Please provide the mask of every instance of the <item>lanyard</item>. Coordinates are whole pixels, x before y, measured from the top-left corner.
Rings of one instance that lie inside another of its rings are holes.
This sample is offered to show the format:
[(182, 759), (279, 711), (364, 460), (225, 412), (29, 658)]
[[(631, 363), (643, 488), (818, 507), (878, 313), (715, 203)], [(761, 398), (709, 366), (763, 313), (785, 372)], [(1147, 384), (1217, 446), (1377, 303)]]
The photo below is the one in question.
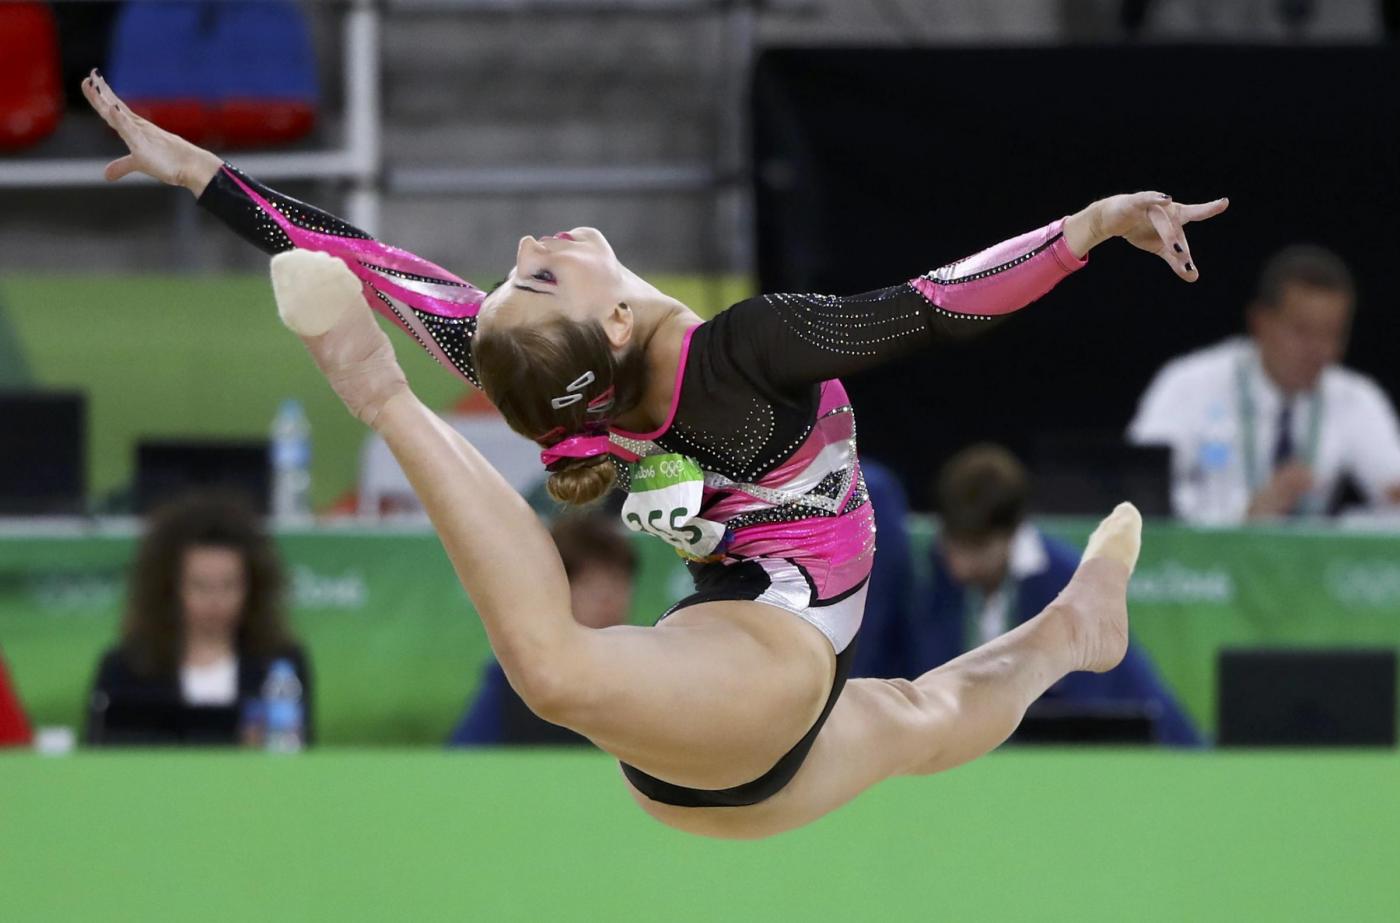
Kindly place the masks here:
[[(1255, 363), (1252, 358), (1242, 357), (1236, 364), (1236, 379), (1246, 480), (1250, 497), (1255, 496), (1261, 488), (1256, 445), (1255, 408), (1249, 380), (1249, 370)], [(1311, 402), (1303, 458), (1309, 468), (1315, 468), (1323, 413), (1323, 395), (1320, 381)]]
[[(964, 598), (963, 645), (962, 652), (973, 650), (992, 639), (983, 636), (982, 623), (987, 604), (996, 593), (988, 595), (980, 591), (969, 588)], [(999, 588), (1002, 603), (999, 623), (992, 638), (1003, 634), (1015, 625), (1019, 586), (1016, 578), (1012, 576), (1008, 564), (1008, 571)]]

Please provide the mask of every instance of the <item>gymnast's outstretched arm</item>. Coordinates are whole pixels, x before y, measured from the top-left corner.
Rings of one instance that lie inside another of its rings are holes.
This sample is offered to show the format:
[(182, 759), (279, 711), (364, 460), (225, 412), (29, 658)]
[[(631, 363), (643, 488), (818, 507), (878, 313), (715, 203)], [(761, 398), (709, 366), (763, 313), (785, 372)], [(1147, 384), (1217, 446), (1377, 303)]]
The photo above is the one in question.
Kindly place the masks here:
[(363, 296), (371, 308), (413, 337), (434, 359), (470, 383), (478, 385), (469, 347), (476, 328), (476, 317), (484, 292), (431, 262), (379, 241), (335, 216), (264, 186), (211, 153), (133, 114), (95, 71), (82, 85), (90, 104), (127, 144), (131, 152), (108, 165), (104, 175), (111, 181), (133, 172), (143, 172), (160, 181), (189, 189), (203, 206), (240, 235), (270, 255), (296, 248), (325, 252), (342, 259), (360, 281)]
[(1085, 264), (1090, 249), (1115, 236), (1164, 259), (1179, 277), (1191, 283), (1199, 277), (1182, 226), (1215, 216), (1229, 205), (1225, 198), (1198, 205), (1181, 205), (1162, 193), (1144, 192), (1101, 199), (1072, 215), (1013, 238), (895, 286), (853, 296), (798, 294), (764, 295), (742, 302), (715, 320), (716, 335), (745, 373), (785, 390), (857, 373), (942, 340), (959, 339), (985, 330), (1034, 301)]

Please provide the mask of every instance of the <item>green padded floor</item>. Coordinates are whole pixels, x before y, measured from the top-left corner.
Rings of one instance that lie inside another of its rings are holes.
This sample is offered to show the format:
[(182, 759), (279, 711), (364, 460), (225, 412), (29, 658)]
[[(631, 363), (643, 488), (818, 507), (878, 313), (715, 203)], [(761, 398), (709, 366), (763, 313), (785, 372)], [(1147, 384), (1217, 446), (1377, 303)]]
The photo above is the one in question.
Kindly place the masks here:
[(251, 754), (0, 755), (0, 918), (11, 921), (218, 920), (845, 921), (884, 920), (1349, 921), (1400, 920), (1400, 759), (1393, 754), (1190, 754), (1024, 751), (997, 754), (941, 777), (889, 781), (839, 812), (801, 831), (758, 843), (711, 842), (663, 829), (637, 810), (624, 793), (613, 763), (595, 754), (524, 753), (328, 752), (287, 759)]

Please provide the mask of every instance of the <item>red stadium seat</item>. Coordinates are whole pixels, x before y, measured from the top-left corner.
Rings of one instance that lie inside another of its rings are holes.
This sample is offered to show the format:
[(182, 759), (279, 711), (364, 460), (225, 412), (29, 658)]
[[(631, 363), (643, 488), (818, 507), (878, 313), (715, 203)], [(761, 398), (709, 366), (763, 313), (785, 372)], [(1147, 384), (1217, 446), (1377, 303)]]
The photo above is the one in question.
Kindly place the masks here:
[(54, 16), (47, 6), (37, 3), (0, 3), (0, 150), (17, 150), (34, 144), (51, 134), (57, 126), (63, 109), (57, 34)]
[(12, 688), (3, 659), (0, 659), (0, 746), (17, 746), (28, 745), (31, 741), (31, 730), (17, 695)]
[(225, 147), (230, 149), (269, 146), (291, 142), (307, 135), (315, 125), (316, 111), (314, 105), (305, 102), (269, 100), (265, 101), (231, 100), (223, 103), (218, 112), (219, 133)]

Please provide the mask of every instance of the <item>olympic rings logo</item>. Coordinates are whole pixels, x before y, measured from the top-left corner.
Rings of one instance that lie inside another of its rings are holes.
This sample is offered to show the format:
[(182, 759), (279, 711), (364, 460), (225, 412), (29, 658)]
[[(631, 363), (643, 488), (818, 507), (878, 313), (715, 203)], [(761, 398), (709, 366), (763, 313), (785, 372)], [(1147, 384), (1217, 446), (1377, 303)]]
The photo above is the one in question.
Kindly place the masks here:
[(659, 462), (657, 466), (662, 475), (669, 478), (680, 478), (685, 472), (685, 466), (680, 460), (670, 459)]

